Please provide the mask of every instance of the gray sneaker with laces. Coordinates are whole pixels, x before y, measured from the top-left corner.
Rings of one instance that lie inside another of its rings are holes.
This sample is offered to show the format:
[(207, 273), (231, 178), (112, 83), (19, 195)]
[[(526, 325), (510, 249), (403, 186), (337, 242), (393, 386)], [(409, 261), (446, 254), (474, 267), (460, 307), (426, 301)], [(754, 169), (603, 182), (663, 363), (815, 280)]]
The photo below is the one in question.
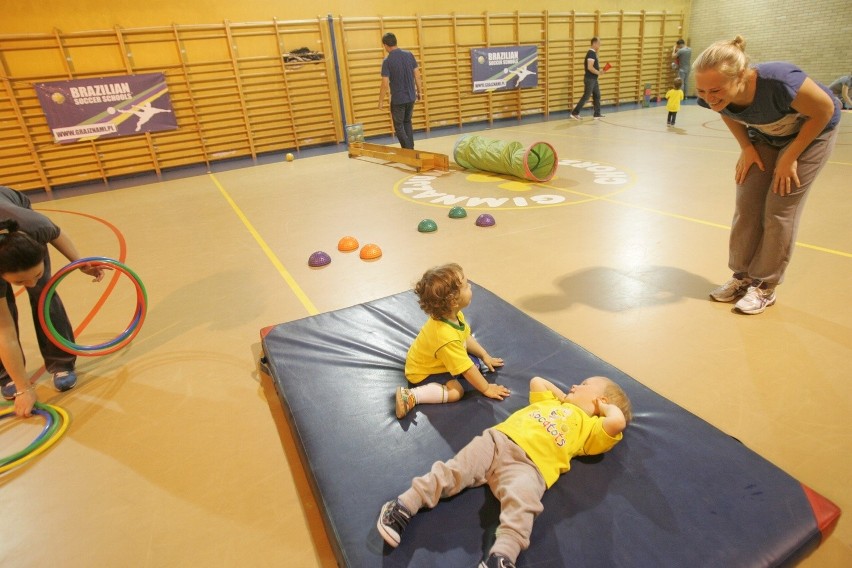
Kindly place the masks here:
[(767, 307), (772, 306), (776, 300), (776, 295), (774, 289), (763, 289), (756, 286), (750, 286), (746, 293), (735, 305), (735, 309), (742, 313), (751, 315), (763, 313)]
[(731, 302), (744, 296), (751, 283), (751, 279), (740, 279), (732, 276), (728, 281), (711, 291), (709, 295), (714, 300), (720, 302)]

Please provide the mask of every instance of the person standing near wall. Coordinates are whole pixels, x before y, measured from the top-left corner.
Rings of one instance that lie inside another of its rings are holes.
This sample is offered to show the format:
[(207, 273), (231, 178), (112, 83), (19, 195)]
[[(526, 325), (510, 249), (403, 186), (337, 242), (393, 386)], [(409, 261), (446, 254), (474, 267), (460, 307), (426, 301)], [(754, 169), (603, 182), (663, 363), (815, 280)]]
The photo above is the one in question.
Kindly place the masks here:
[(678, 74), (682, 82), (682, 88), (685, 99), (688, 91), (688, 80), (691, 64), (692, 49), (688, 47), (683, 39), (679, 39), (673, 49), (671, 54), (672, 60), (677, 66)]
[(850, 89), (852, 89), (852, 71), (848, 74), (840, 77), (830, 84), (829, 88), (841, 102), (844, 109), (852, 109), (852, 100), (850, 100)]
[(785, 62), (769, 62), (752, 66), (745, 52), (745, 40), (739, 35), (734, 40), (716, 42), (699, 55), (694, 65), (698, 104), (719, 113), (741, 148), (741, 152), (735, 168), (736, 206), (729, 241), (729, 266), (734, 276), (710, 293), (711, 299), (722, 302), (736, 302), (735, 309), (744, 314), (759, 314), (776, 302), (775, 287), (782, 283), (794, 249), (797, 230), (806, 199), (817, 176), (827, 162), (837, 139), (840, 119), (840, 103), (826, 87), (815, 82), (796, 66)]
[(580, 120), (579, 113), (591, 95), (593, 102), (593, 118), (598, 119), (602, 118), (600, 105), (601, 101), (601, 96), (598, 81), (599, 76), (606, 71), (600, 71), (600, 68), (597, 53), (600, 47), (600, 39), (594, 36), (591, 41), (591, 46), (586, 55), (584, 69), (584, 92), (581, 98), (571, 113), (571, 118)]
[(412, 119), (414, 103), (422, 98), (423, 94), (421, 73), (416, 60), (412, 53), (398, 47), (396, 36), (392, 33), (386, 33), (382, 38), (383, 46), (388, 55), (383, 61), (381, 71), (382, 81), (380, 91), (378, 108), (383, 111), (385, 98), (390, 92), (390, 106), (394, 130), (402, 148), (413, 149), (414, 145)]

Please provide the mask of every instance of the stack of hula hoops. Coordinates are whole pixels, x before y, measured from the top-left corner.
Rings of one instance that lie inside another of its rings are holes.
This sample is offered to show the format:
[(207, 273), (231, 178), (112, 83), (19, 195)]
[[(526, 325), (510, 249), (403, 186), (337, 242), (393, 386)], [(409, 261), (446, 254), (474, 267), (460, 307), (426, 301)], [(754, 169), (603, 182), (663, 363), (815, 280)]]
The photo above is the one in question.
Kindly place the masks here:
[[(44, 417), (46, 423), (39, 435), (24, 449), (4, 457), (0, 458), (0, 473), (10, 470), (32, 459), (45, 451), (51, 446), (56, 443), (68, 428), (69, 420), (67, 412), (58, 407), (41, 403), (36, 403), (32, 414)], [(12, 403), (5, 403), (0, 406), (0, 419), (15, 417), (15, 411)]]
[[(59, 348), (69, 353), (80, 356), (99, 356), (112, 353), (128, 345), (140, 331), (147, 311), (147, 292), (139, 276), (131, 269), (119, 261), (103, 257), (88, 257), (73, 262), (57, 271), (48, 282), (41, 294), (38, 307), (39, 320), (42, 328), (50, 341)], [(137, 299), (137, 306), (133, 317), (124, 331), (110, 341), (95, 345), (81, 345), (68, 340), (58, 333), (51, 319), (49, 307), (58, 286), (69, 274), (78, 268), (85, 265), (112, 268), (130, 278), (135, 286)]]

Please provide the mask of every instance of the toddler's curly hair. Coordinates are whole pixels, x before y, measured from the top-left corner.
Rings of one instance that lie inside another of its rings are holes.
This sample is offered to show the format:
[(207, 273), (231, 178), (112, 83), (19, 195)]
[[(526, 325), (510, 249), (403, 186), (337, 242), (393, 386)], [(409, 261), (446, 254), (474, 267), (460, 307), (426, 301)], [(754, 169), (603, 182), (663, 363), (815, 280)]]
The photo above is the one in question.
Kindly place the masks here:
[(453, 304), (458, 298), (462, 283), (463, 269), (456, 262), (428, 269), (415, 285), (414, 290), (418, 298), (421, 309), (428, 315), (434, 319), (439, 319), (451, 313)]

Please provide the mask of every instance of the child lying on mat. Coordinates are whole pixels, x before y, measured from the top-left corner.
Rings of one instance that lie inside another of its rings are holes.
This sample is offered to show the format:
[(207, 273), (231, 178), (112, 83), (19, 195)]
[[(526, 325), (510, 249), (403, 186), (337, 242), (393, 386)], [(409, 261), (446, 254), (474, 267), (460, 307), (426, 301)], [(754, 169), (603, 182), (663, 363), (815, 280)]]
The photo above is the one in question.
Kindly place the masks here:
[(398, 546), (402, 533), (413, 515), (424, 506), (432, 508), (443, 498), (455, 495), (466, 488), (487, 484), (501, 504), (500, 523), (496, 531), (496, 539), (486, 560), (480, 564), (480, 568), (513, 568), (520, 552), (528, 547), (534, 519), (543, 509), (541, 501), (545, 489), (551, 487), (561, 474), (569, 470), (571, 457), (605, 453), (622, 439), (622, 432), (632, 419), (631, 404), (623, 390), (608, 378), (596, 376), (588, 378), (565, 393), (548, 380), (535, 376), (530, 383), (530, 404), (514, 413), (505, 421), (485, 431), (469, 443), (447, 462), (435, 462), (429, 473), (413, 480), (410, 488), (383, 506), (377, 524), (378, 532), (391, 547)]
[(475, 389), (490, 398), (501, 400), (511, 393), (506, 387), (488, 382), (480, 370), (480, 361), (490, 372), (503, 365), (503, 359), (493, 357), (474, 339), (461, 311), (471, 303), (472, 291), (461, 267), (457, 264), (448, 264), (427, 270), (414, 288), (419, 300), (420, 306), (429, 317), (408, 351), (406, 360), (405, 373), (409, 383), (419, 385), (412, 388), (398, 387), (396, 391), (396, 416), (403, 419), (417, 403), (443, 403), (459, 401), (466, 391)]

